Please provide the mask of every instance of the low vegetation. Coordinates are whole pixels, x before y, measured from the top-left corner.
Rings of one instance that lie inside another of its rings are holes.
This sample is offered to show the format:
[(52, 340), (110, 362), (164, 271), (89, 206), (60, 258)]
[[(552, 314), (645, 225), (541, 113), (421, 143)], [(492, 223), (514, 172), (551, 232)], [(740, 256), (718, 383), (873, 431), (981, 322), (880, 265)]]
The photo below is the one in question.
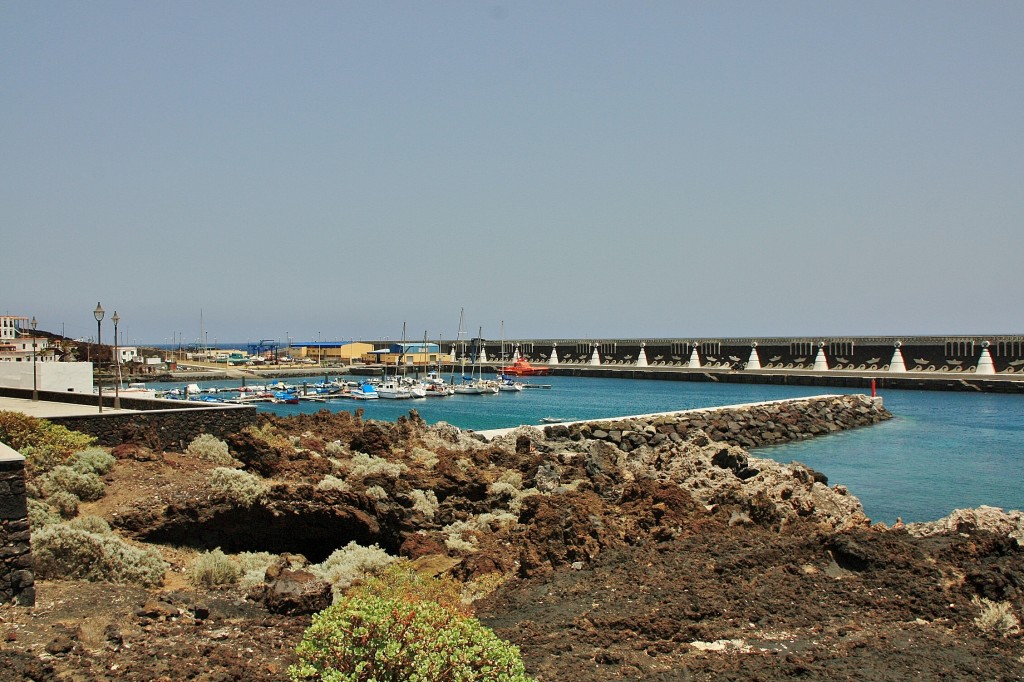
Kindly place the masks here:
[(371, 682), (378, 680), (429, 680), (433, 682), (473, 681), (478, 682), (528, 682), (518, 648), (502, 640), (468, 613), (456, 586), (447, 581), (419, 576), (408, 569), (398, 568), (377, 579), (368, 581), (316, 616), (296, 650), (300, 662), (288, 669), (291, 681)]
[(90, 446), (95, 441), (93, 437), (73, 431), (45, 420), (34, 418), (18, 412), (0, 411), (0, 440), (26, 457), (26, 469), (30, 475), (45, 473), (54, 467), (65, 463), (74, 453)]
[(261, 477), (246, 471), (224, 467), (218, 467), (212, 471), (210, 478), (210, 486), (217, 495), (245, 507), (250, 507), (264, 499), (267, 492), (267, 485)]
[(32, 547), (36, 578), (45, 579), (78, 579), (154, 586), (162, 584), (167, 565), (157, 552), (135, 547), (109, 532), (94, 532), (70, 524), (54, 523), (45, 526), (32, 535)]
[(187, 454), (209, 461), (220, 466), (229, 466), (234, 463), (234, 459), (229, 453), (229, 449), (226, 442), (210, 434), (201, 434), (191, 441), (186, 450)]

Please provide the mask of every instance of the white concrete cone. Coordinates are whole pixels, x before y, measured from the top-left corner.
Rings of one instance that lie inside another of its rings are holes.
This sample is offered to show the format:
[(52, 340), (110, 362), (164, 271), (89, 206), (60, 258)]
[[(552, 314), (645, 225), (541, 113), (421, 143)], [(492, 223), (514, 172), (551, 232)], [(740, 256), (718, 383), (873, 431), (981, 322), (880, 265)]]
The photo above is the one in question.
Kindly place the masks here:
[(752, 345), (751, 352), (745, 368), (749, 370), (756, 370), (761, 369), (761, 366), (757, 352), (756, 345)]
[(513, 362), (515, 362), (521, 359), (521, 357), (518, 344), (514, 347), (514, 350), (512, 358)]
[(987, 346), (983, 346), (977, 365), (975, 372), (976, 374), (989, 375), (996, 374), (992, 357)]
[(894, 349), (894, 353), (888, 369), (889, 372), (904, 373), (907, 371), (903, 357), (899, 345)]
[(450, 362), (455, 363), (457, 359), (456, 354), (456, 349), (454, 344), (453, 343), (450, 353)]
[(478, 361), (482, 363), (488, 362), (486, 351), (486, 349), (481, 343), (479, 358), (478, 356)]
[(600, 365), (601, 363), (597, 345), (595, 344), (591, 358), (589, 364), (594, 365)]
[(642, 343), (636, 362), (636, 366), (641, 367), (648, 367), (648, 362), (645, 351), (645, 344)]
[(824, 351), (823, 347), (819, 347), (819, 350), (814, 362), (813, 371), (829, 371), (829, 366)]
[(559, 361), (557, 351), (557, 344), (553, 344), (552, 349), (551, 355), (549, 356), (548, 363), (550, 365), (558, 365)]
[(696, 346), (694, 346), (691, 353), (688, 363), (688, 368), (701, 368), (701, 363)]

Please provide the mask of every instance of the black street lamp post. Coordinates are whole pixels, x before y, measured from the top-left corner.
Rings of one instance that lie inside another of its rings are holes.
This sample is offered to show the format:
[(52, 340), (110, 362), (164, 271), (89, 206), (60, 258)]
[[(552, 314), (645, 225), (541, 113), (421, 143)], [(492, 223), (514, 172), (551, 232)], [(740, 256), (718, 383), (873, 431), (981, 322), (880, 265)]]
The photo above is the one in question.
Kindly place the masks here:
[(33, 331), (32, 348), (33, 378), (33, 384), (32, 401), (38, 401), (37, 373), (36, 362), (36, 352), (37, 342), (36, 337), (37, 321), (34, 315), (30, 323)]
[(120, 357), (118, 353), (118, 325), (120, 318), (116, 310), (111, 319), (114, 324), (114, 341), (113, 352), (116, 370), (115, 369), (114, 387), (115, 388), (113, 405), (114, 409), (120, 409), (119, 395), (120, 373)]
[(94, 312), (94, 316), (97, 322), (97, 356), (96, 361), (98, 393), (98, 411), (102, 414), (103, 408), (102, 376), (99, 371), (101, 367), (101, 322), (105, 313), (99, 302)]

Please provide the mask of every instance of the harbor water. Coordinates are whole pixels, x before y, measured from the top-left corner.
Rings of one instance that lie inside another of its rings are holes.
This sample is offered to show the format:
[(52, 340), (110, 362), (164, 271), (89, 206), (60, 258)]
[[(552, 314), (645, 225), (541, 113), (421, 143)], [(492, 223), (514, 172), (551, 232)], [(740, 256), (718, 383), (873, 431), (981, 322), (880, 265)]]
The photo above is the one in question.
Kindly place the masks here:
[[(827, 475), (831, 484), (844, 484), (859, 498), (871, 520), (892, 523), (901, 518), (905, 522), (935, 520), (958, 508), (986, 505), (1024, 510), (1024, 396), (943, 392), (889, 390), (880, 394), (895, 418), (878, 425), (786, 445), (759, 449), (751, 454), (784, 462), (797, 460)], [(429, 423), (444, 421), (465, 429), (482, 430), (540, 423), (543, 418), (570, 420), (603, 418), (727, 405), (849, 391), (808, 387), (654, 381), (556, 376), (531, 378), (528, 382), (551, 387), (489, 395), (464, 395), (413, 400), (333, 401), (326, 403), (304, 402), (297, 405), (261, 403), (258, 409), (286, 415), (329, 409), (333, 411), (363, 409), (366, 418), (392, 421), (414, 409)], [(325, 378), (321, 376), (287, 380), (300, 388), (304, 380), (310, 385)], [(239, 385), (232, 381), (200, 383), (201, 387)], [(153, 388), (169, 388), (178, 384), (159, 384)]]

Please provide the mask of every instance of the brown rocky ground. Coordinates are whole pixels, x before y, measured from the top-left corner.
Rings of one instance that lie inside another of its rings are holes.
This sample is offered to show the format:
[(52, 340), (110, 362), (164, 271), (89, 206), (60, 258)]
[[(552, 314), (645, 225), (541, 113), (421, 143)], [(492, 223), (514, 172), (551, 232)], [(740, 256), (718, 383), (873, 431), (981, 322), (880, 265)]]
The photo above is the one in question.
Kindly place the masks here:
[[(232, 455), (273, 482), (263, 502), (241, 506), (210, 487), (211, 464), (188, 455), (121, 447), (103, 499), (81, 507), (80, 513), (102, 515), (125, 539), (158, 548), (171, 566), (160, 589), (52, 579), (38, 581), (36, 608), (0, 607), (0, 680), (281, 680), (310, 616), (277, 614), (239, 588), (198, 589), (187, 583), (184, 570), (200, 550), (304, 552), (315, 562), (349, 541), (378, 544), (392, 553), (447, 566), (461, 579), (500, 574), (505, 583), (476, 604), (478, 618), (521, 647), (528, 671), (539, 680), (965, 679), (1024, 680), (1024, 644), (1008, 620), (1001, 626), (976, 621), (985, 609), (982, 597), (1020, 615), (1024, 596), (1024, 554), (1016, 540), (964, 522), (916, 534), (869, 524), (852, 495), (823, 484), (821, 475), (798, 465), (774, 465), (702, 435), (622, 450), (600, 441), (518, 433), (489, 445), (445, 426), (427, 427), (414, 417), (392, 426), (324, 413), (286, 420), (268, 418), (265, 430), (231, 438)], [(399, 474), (370, 466), (357, 470), (355, 452), (382, 456), (405, 467)], [(316, 485), (329, 473), (347, 481), (345, 490)], [(423, 504), (422, 490), (434, 492), (436, 504)]]

